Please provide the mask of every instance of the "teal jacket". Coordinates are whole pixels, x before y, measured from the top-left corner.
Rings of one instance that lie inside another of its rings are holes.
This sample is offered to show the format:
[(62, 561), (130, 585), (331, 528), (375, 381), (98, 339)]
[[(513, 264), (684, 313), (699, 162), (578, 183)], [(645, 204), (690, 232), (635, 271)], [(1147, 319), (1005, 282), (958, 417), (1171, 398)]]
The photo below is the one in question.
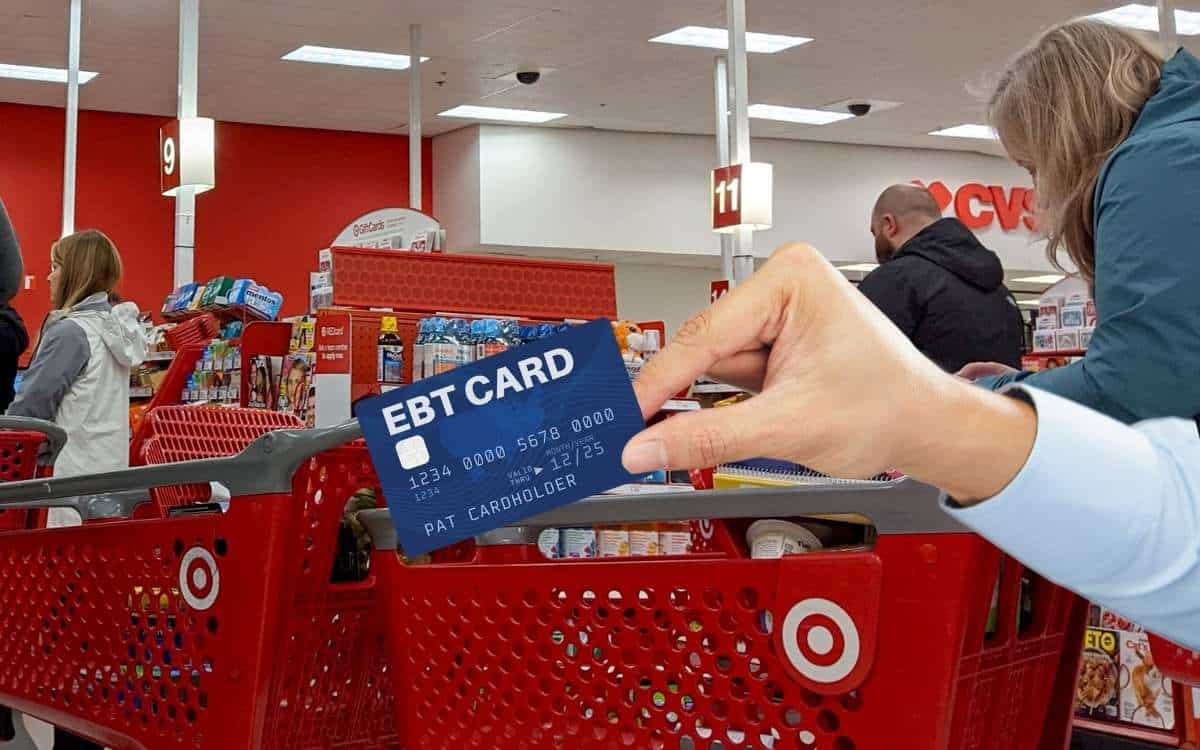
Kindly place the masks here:
[(1127, 423), (1164, 416), (1190, 417), (1200, 415), (1200, 60), (1183, 49), (1164, 64), (1158, 91), (1146, 102), (1128, 138), (1113, 151), (1100, 170), (1094, 198), (1095, 296), (1097, 326), (1085, 357), (1072, 365), (1046, 371), (980, 379), (979, 384), (993, 389), (1015, 381), (1060, 395)]

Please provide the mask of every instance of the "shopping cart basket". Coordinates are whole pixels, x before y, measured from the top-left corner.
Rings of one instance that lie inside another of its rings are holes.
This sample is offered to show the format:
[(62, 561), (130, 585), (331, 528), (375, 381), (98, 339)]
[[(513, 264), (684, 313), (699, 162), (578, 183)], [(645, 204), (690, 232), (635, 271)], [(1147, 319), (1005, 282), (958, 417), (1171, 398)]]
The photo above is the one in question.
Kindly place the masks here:
[(210, 504), (174, 509), (169, 517), (94, 523), (72, 528), (5, 532), (0, 541), (0, 703), (116, 749), (201, 748), (215, 750), (250, 748), (383, 748), (397, 745), (380, 618), (372, 616), (375, 581), (330, 584), (337, 532), (346, 498), (375, 481), (365, 448), (344, 445), (361, 434), (356, 423), (336, 429), (274, 432), (257, 440), (238, 456), (142, 467), (91, 476), (1, 484), (0, 508), (72, 506), (85, 518), (131, 516), (155, 488), (221, 481), (235, 498), (225, 513)]
[[(0, 417), (0, 482), (9, 482), (30, 479), (37, 475), (48, 473), (55, 458), (66, 442), (66, 435), (62, 428), (49, 422), (21, 417)], [(40, 524), (37, 511), (0, 509), (0, 532), (5, 531), (32, 528)]]
[[(872, 549), (759, 560), (740, 559), (730, 545), (691, 558), (496, 563), (537, 557), (511, 554), (512, 546), (478, 548), (475, 562), (404, 567), (379, 532), (371, 577), (359, 583), (330, 584), (336, 532), (347, 496), (377, 483), (353, 422), (334, 429), (268, 433), (236, 457), (143, 467), (105, 474), (0, 485), (0, 507), (70, 505), (86, 515), (106, 496), (135, 497), (153, 488), (221, 481), (234, 497), (226, 513), (204, 506), (182, 508), (167, 517), (0, 535), (0, 702), (115, 748), (461, 748), (465, 747), (694, 748), (1047, 748), (1064, 743), (1067, 721), (1047, 720), (1047, 704), (1070, 701), (1070, 691), (1053, 693), (1055, 679), (1077, 642), (1069, 595), (1004, 561), (996, 627), (989, 640), (987, 622), (1002, 555), (938, 511), (935, 491), (907, 480), (868, 487), (732, 491), (627, 499), (597, 498), (558, 510), (535, 523), (556, 526), (672, 518), (773, 517), (850, 511), (871, 517), (880, 534)], [(1031, 620), (1017, 622), (1021, 599), (1033, 601)]]
[[(361, 513), (376, 538), (375, 572), (385, 593), (398, 725), (407, 750), (466, 748), (645, 748), (677, 750), (765, 748), (1015, 750), (1066, 747), (1076, 661), (1083, 623), (1076, 596), (1032, 575), (939, 510), (937, 491), (910, 481), (860, 485), (593, 498), (535, 518), (526, 533), (503, 535), (510, 545), (479, 547), (474, 564), (405, 566), (397, 555), (387, 511)], [(698, 518), (781, 517), (834, 512), (866, 514), (879, 530), (874, 548), (751, 560), (736, 549), (681, 558), (547, 561), (528, 543), (524, 554), (514, 551), (513, 539), (533, 540), (539, 528)], [(994, 630), (988, 628), (998, 574), (1000, 579)]]

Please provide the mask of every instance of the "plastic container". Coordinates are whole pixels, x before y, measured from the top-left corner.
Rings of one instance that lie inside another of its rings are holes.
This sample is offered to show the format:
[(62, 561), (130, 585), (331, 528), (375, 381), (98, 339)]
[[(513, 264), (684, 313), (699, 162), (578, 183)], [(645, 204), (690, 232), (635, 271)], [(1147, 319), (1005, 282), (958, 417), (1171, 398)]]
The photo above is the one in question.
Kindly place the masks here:
[(750, 525), (746, 535), (753, 559), (777, 559), (786, 555), (807, 553), (822, 549), (822, 543), (812, 532), (800, 525), (780, 520), (767, 519), (757, 521)]
[(481, 337), (479, 341), (478, 353), (479, 359), (506, 351), (513, 344), (505, 336), (500, 322), (492, 319), (482, 321), (481, 329)]
[(423, 318), (418, 323), (418, 331), (414, 341), (412, 354), (413, 368), (413, 382), (417, 382), (425, 377), (425, 351), (429, 328), (429, 319)]
[(630, 534), (627, 527), (621, 526), (617, 527), (602, 527), (597, 530), (597, 538), (598, 556), (602, 558), (617, 558), (630, 556)]
[(561, 530), (561, 556), (565, 558), (591, 558), (596, 557), (597, 549), (596, 550), (597, 539), (595, 530), (591, 528), (566, 528)]
[(692, 547), (692, 527), (690, 522), (684, 521), (680, 522), (659, 522), (658, 526), (660, 555), (686, 555), (691, 553)]
[(659, 534), (656, 524), (637, 524), (629, 526), (630, 548), (630, 555), (636, 557), (656, 556), (661, 554)]
[(548, 559), (557, 559), (561, 557), (561, 539), (560, 530), (556, 528), (546, 528), (539, 533), (538, 540), (539, 551)]

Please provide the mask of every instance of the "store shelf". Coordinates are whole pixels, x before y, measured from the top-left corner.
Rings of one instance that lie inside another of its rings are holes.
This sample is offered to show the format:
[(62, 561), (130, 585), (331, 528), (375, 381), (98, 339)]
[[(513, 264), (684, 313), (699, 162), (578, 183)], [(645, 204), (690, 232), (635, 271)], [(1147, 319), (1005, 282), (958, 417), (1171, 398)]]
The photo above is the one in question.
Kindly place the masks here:
[(1022, 355), (1028, 357), (1081, 357), (1085, 355), (1085, 350), (1056, 350), (1054, 351), (1035, 351)]
[(333, 305), (360, 308), (392, 307), (398, 311), (429, 313), (443, 312), (545, 319), (616, 317), (615, 279), (613, 265), (449, 253), (432, 254), (336, 247), (331, 249), (333, 261)]
[(1151, 744), (1157, 747), (1180, 747), (1180, 739), (1172, 732), (1125, 724), (1075, 717), (1074, 722), (1075, 728)]

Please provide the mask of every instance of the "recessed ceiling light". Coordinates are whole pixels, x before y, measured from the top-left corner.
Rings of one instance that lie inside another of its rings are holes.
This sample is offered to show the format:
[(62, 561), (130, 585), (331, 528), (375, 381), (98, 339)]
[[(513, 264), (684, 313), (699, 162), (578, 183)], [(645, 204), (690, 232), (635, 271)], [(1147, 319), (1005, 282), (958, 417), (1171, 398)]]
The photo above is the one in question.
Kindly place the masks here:
[[(650, 39), (649, 42), (716, 49), (728, 49), (729, 33), (727, 29), (692, 26), (686, 26)], [(811, 42), (812, 38), (773, 34), (746, 32), (746, 47), (748, 52), (772, 54)]]
[[(68, 73), (67, 69), (36, 66), (5, 64), (0, 63), (0, 78), (6, 78), (67, 84)], [(85, 84), (97, 76), (96, 72), (79, 70), (79, 85)]]
[[(1150, 5), (1133, 3), (1089, 16), (1094, 19), (1139, 30), (1157, 32), (1159, 28), (1157, 7)], [(1175, 10), (1176, 32), (1181, 35), (1200, 35), (1200, 12)]]
[(566, 117), (565, 113), (558, 113), (468, 105), (461, 105), (442, 112), (438, 115), (444, 117), (500, 121), (530, 123), (542, 123)]
[(1063, 280), (1065, 276), (1061, 274), (1047, 274), (1045, 275), (1038, 275), (1018, 278), (1014, 278), (1013, 281), (1019, 283), (1042, 284), (1053, 284)]
[(982, 139), (991, 140), (999, 140), (995, 130), (991, 126), (980, 124), (962, 124), (929, 132), (929, 135), (964, 138)]
[(838, 266), (839, 270), (846, 272), (859, 272), (868, 273), (878, 268), (878, 264), (874, 263), (857, 263)]
[[(407, 55), (361, 50), (344, 49), (312, 45), (303, 45), (281, 57), (281, 60), (395, 70), (407, 70), (411, 64), (411, 58)], [(426, 63), (430, 58), (422, 56), (421, 61)]]
[(823, 125), (847, 119), (851, 119), (855, 116), (846, 112), (832, 112), (824, 110), (800, 108), (763, 104), (753, 104), (748, 109), (748, 116), (751, 118), (816, 125)]

